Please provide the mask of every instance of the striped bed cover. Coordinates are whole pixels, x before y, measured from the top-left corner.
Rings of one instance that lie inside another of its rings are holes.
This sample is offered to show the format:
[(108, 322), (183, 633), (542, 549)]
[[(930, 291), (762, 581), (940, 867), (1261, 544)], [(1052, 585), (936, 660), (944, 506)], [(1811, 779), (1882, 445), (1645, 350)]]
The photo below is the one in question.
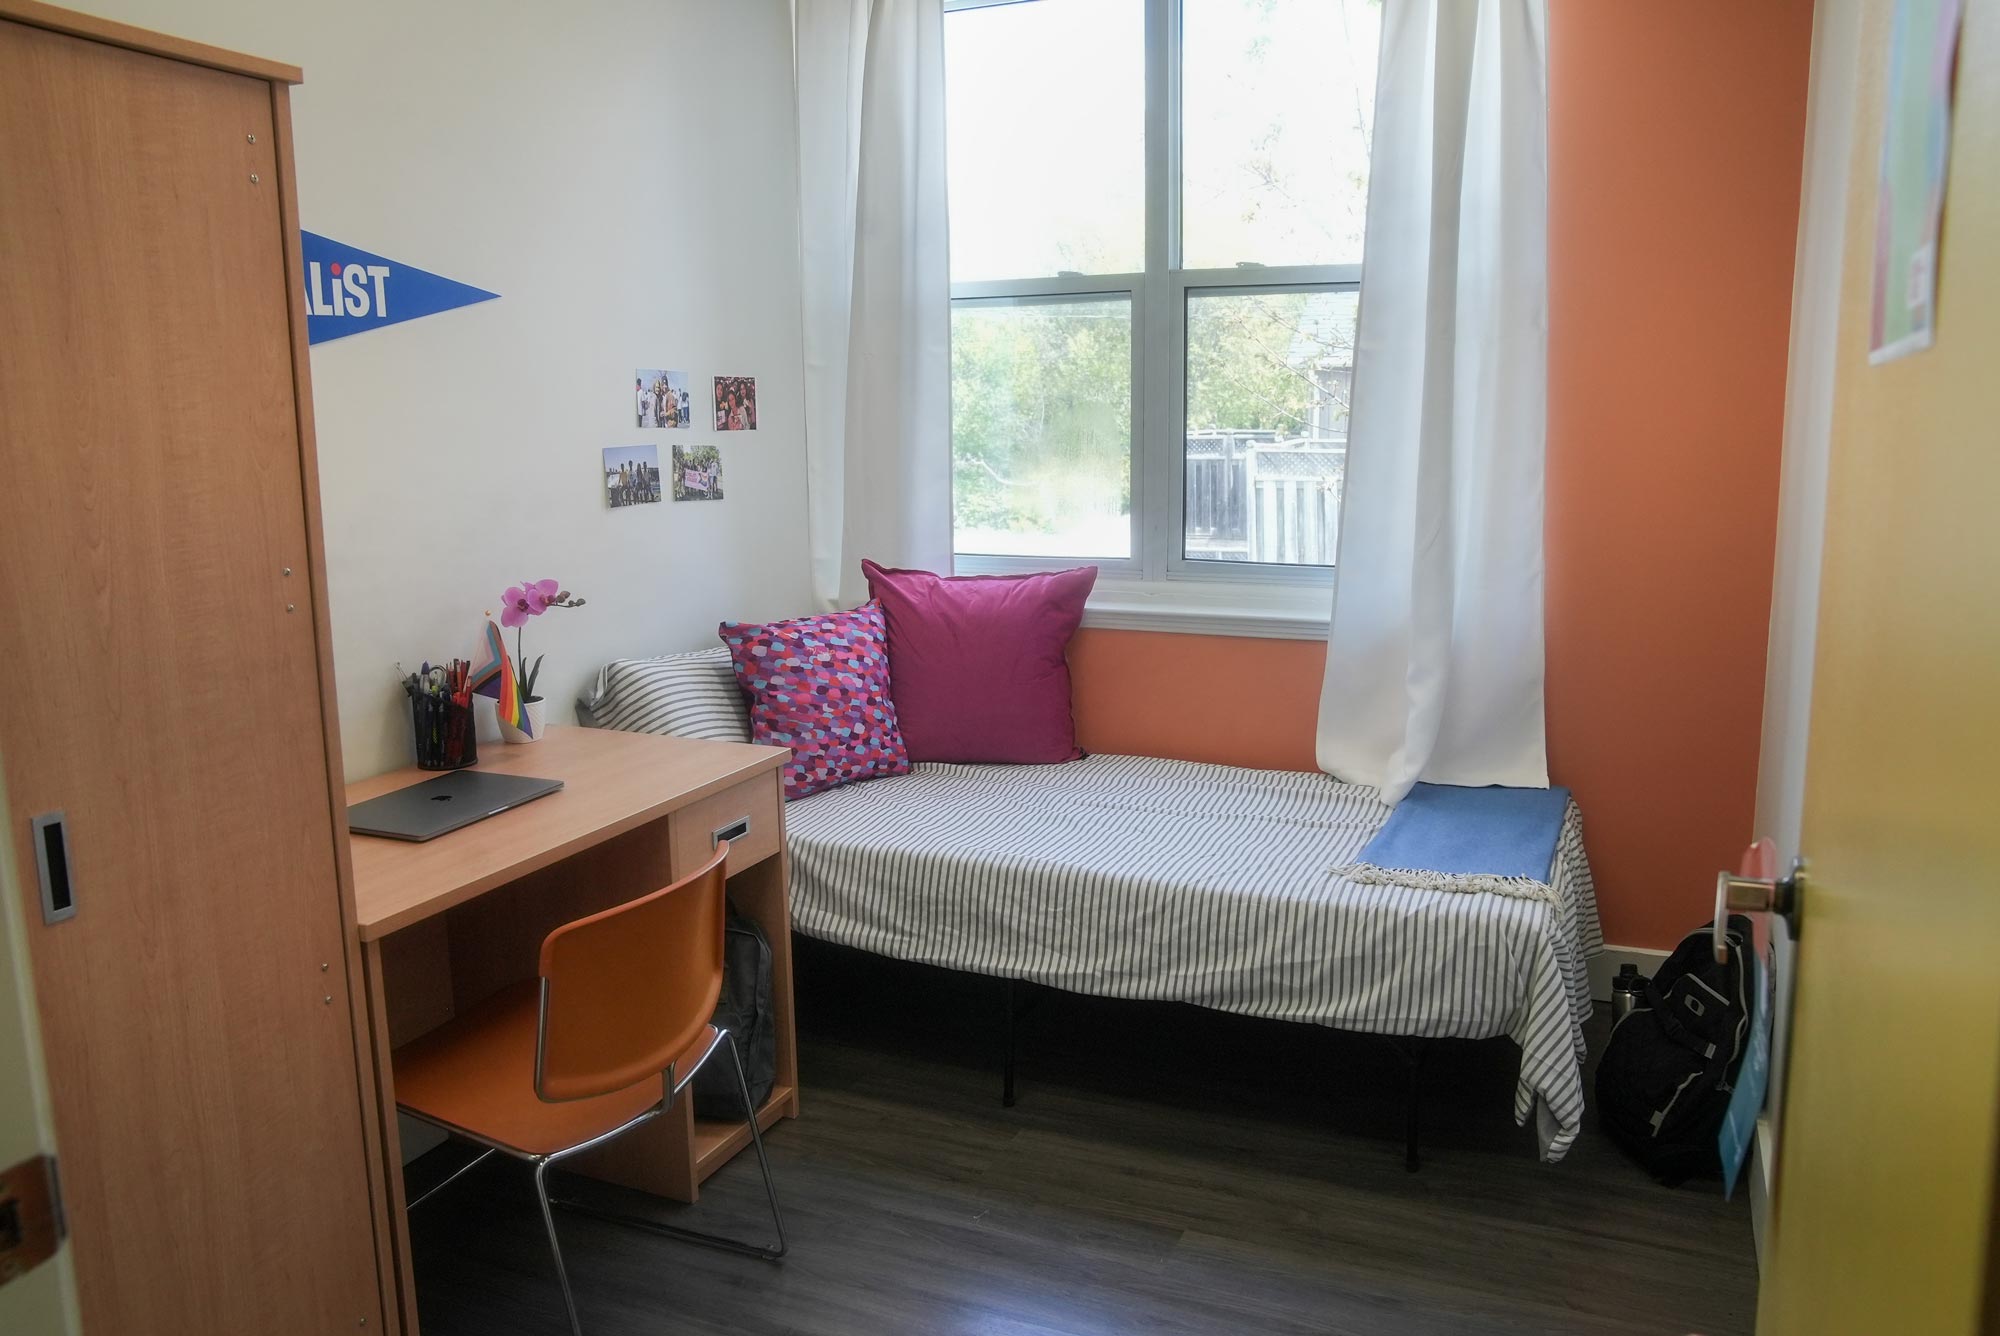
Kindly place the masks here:
[(1248, 1015), (1400, 1036), (1508, 1037), (1523, 1051), (1514, 1106), (1519, 1123), (1534, 1111), (1544, 1160), (1559, 1160), (1577, 1137), (1583, 1106), (1581, 1025), (1591, 1012), (1586, 963), (1602, 944), (1577, 807), (1569, 806), (1547, 898), (1355, 884), (1337, 876), (1390, 814), (1371, 789), (1316, 775), (1101, 754), (1059, 766), (919, 765), (909, 774), (822, 792), (787, 806), (794, 927), (811, 936), (892, 957), (1111, 997), (1182, 1001)]

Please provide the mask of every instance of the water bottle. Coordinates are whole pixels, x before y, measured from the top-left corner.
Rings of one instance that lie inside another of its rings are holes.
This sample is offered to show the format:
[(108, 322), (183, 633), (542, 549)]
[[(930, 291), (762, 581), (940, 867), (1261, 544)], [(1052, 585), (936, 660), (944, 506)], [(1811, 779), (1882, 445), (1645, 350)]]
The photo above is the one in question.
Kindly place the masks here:
[(1611, 1006), (1614, 1026), (1632, 1011), (1643, 997), (1646, 978), (1639, 974), (1636, 964), (1624, 963), (1611, 983)]

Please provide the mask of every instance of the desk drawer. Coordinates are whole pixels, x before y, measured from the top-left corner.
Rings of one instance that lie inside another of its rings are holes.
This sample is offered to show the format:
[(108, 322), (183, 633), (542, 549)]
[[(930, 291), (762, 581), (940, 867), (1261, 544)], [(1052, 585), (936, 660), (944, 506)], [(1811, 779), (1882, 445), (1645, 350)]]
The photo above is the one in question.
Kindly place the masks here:
[(718, 837), (730, 839), (731, 851), (726, 872), (732, 875), (775, 853), (780, 849), (780, 803), (776, 773), (766, 773), (670, 814), (673, 872), (676, 878), (687, 875), (710, 856)]

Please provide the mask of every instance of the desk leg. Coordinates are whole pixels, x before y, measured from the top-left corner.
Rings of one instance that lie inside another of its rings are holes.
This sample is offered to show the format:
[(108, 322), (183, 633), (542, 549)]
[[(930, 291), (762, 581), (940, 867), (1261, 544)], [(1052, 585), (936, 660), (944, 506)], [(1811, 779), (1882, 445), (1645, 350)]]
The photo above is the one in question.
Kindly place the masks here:
[[(573, 855), (452, 910), (450, 920), (448, 962), (456, 1013), (465, 1014), (499, 988), (535, 975), (542, 941), (554, 928), (674, 883), (670, 822), (664, 817)], [(594, 1152), (563, 1163), (562, 1169), (682, 1202), (694, 1202), (697, 1192), (691, 1107), (685, 1098), (663, 1117)]]
[[(578, 1172), (686, 1204), (697, 1200), (701, 1181), (750, 1145), (747, 1126), (730, 1117), (696, 1125), (692, 1099), (684, 1095), (664, 1117), (575, 1162)], [(776, 1070), (773, 1096), (760, 1111), (759, 1126), (768, 1130), (779, 1118), (799, 1116), (793, 1003), (790, 923), (787, 893), (789, 868), (781, 851), (735, 873), (728, 880), (728, 893), (735, 908), (761, 925), (772, 949)]]
[[(534, 974), (541, 942), (554, 927), (673, 883), (671, 823), (659, 819), (452, 909), (448, 927), (413, 925), (388, 940), (364, 946), (394, 1210), (399, 1276), (405, 1303), (407, 1336), (416, 1331), (389, 1055), (395, 1039), (406, 1041), (458, 1014), (463, 1015), (501, 987)], [(747, 1128), (732, 1118), (696, 1126), (691, 1099), (684, 1097), (663, 1117), (563, 1166), (577, 1173), (687, 1204), (697, 1200), (701, 1180), (750, 1144)], [(761, 924), (772, 946), (778, 1087), (758, 1119), (762, 1127), (799, 1114), (785, 861), (782, 850), (729, 878), (729, 893), (743, 911)]]
[(372, 1041), (367, 1052), (375, 1067), (380, 1142), (389, 1214), (389, 1245), (400, 1314), (390, 1313), (394, 1333), (404, 1336), (420, 1336), (416, 1302), (399, 1131), (392, 1072), (390, 1035), (382, 944), (379, 939), (361, 944)]
[[(701, 1182), (750, 1146), (749, 1128), (729, 1112), (707, 1119), (695, 1119), (692, 1101), (684, 1097), (668, 1118), (645, 1130), (654, 1137), (601, 1168), (593, 1165), (587, 1172), (683, 1202), (694, 1202)], [(773, 1091), (758, 1113), (758, 1125), (767, 1132), (781, 1118), (798, 1116), (799, 1103), (793, 1009), (790, 924), (786, 896), (788, 868), (781, 852), (740, 870), (729, 878), (729, 896), (736, 909), (762, 926), (773, 952), (772, 1002), (776, 1045), (776, 1071)]]
[(699, 1181), (695, 1165), (692, 1101), (684, 1096), (661, 1118), (563, 1166), (583, 1175), (640, 1190), (676, 1202), (693, 1203), (699, 1198)]

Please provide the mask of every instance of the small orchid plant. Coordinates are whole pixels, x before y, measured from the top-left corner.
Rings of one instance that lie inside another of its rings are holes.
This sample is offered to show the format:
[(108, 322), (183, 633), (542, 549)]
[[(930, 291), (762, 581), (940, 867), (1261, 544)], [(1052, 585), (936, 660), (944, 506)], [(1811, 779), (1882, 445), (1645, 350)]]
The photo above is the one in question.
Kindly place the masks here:
[(532, 666), (526, 661), (523, 649), (523, 629), (530, 618), (537, 617), (552, 608), (573, 608), (585, 606), (585, 598), (574, 597), (552, 578), (536, 581), (524, 581), (517, 586), (509, 587), (502, 595), (501, 625), (516, 630), (515, 676), (521, 699), (527, 702), (540, 700), (535, 687), (544, 656), (538, 655)]

